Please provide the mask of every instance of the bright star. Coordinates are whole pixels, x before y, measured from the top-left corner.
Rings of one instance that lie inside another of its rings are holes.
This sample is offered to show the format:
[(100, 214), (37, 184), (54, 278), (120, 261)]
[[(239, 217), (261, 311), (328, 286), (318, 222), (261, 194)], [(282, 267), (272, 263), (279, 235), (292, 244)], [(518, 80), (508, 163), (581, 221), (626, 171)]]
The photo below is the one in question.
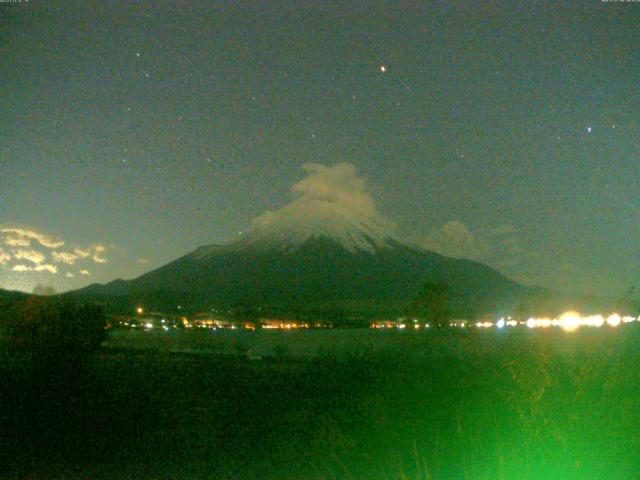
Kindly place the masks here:
[(139, 57), (137, 58), (141, 57), (141, 53), (140, 52), (136, 52), (136, 57)]
[(590, 126), (588, 127), (587, 128), (587, 132), (590, 133), (592, 132), (592, 127)]
[(380, 71), (383, 73), (387, 72), (386, 71), (386, 67), (383, 65), (381, 66), (380, 67)]

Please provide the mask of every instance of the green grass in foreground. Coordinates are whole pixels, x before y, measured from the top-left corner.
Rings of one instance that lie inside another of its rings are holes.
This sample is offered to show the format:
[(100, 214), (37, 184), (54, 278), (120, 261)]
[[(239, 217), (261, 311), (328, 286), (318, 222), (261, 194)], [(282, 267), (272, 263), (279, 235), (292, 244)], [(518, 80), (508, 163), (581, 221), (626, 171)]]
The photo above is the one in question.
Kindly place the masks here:
[(108, 349), (87, 358), (31, 358), (4, 353), (0, 370), (0, 478), (183, 479), (472, 479), (635, 479), (640, 469), (640, 394), (640, 330), (632, 327), (618, 330), (601, 329), (574, 333), (521, 331), (502, 335), (497, 333), (407, 335), (408, 353), (421, 349), (438, 355), (388, 354), (337, 359), (247, 361), (241, 358)]

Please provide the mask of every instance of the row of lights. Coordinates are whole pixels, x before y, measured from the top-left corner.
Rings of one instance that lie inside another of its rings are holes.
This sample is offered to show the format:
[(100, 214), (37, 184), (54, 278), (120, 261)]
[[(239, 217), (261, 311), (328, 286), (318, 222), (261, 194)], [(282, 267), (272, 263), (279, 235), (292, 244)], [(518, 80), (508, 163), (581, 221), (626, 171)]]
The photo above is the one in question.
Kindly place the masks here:
[[(499, 329), (506, 327), (526, 326), (531, 329), (542, 328), (559, 327), (566, 331), (574, 331), (583, 326), (590, 327), (601, 327), (605, 325), (612, 327), (616, 327), (621, 324), (625, 324), (640, 321), (640, 317), (624, 316), (614, 313), (605, 318), (603, 315), (599, 315), (583, 316), (579, 313), (574, 311), (568, 311), (556, 318), (538, 318), (532, 317), (525, 321), (519, 321), (515, 320), (511, 317), (501, 318), (494, 323), (488, 321), (476, 322), (474, 325), (478, 328), (490, 328), (495, 327)], [(389, 322), (374, 322), (371, 327), (376, 329), (385, 328), (396, 328), (403, 329), (412, 324)], [(281, 329), (302, 328), (308, 328), (307, 324), (288, 323), (281, 325), (263, 325), (262, 328), (277, 328)], [(464, 328), (469, 324), (465, 321), (451, 322), (450, 326)], [(414, 319), (413, 329), (421, 329), (421, 325)], [(148, 323), (143, 326), (148, 329), (154, 328), (152, 323)], [(138, 306), (137, 311), (138, 315), (143, 313), (143, 309)], [(429, 328), (430, 324), (426, 323), (423, 328)], [(166, 326), (162, 327), (167, 330)], [(163, 319), (162, 323), (166, 323)], [(231, 328), (235, 328), (234, 324)]]
[(614, 313), (605, 318), (603, 315), (582, 316), (577, 312), (570, 311), (563, 314), (560, 317), (551, 319), (547, 318), (531, 318), (527, 320), (526, 325), (529, 328), (540, 328), (559, 327), (566, 331), (574, 331), (581, 327), (601, 327), (605, 325), (612, 327), (617, 327), (621, 324), (626, 324), (638, 321), (638, 318), (631, 316), (624, 316)]
[[(525, 321), (520, 321), (516, 320), (511, 317), (501, 318), (495, 322), (485, 321), (480, 321), (473, 323), (462, 320), (449, 323), (449, 326), (454, 327), (465, 328), (469, 326), (473, 326), (486, 329), (494, 327), (500, 329), (507, 327), (525, 326), (531, 329), (542, 328), (559, 327), (566, 331), (574, 331), (581, 327), (601, 327), (605, 325), (612, 327), (616, 327), (621, 324), (625, 324), (640, 321), (640, 317), (624, 316), (614, 313), (606, 317), (602, 315), (597, 315), (583, 316), (577, 312), (573, 311), (569, 311), (556, 318), (538, 318), (532, 317)], [(427, 323), (423, 326), (418, 323), (399, 323), (387, 321), (385, 322), (376, 322), (371, 325), (372, 328), (377, 329), (393, 328), (404, 329), (413, 326), (414, 329), (429, 328), (430, 324)]]
[[(495, 323), (487, 321), (481, 322), (476, 322), (474, 325), (479, 328), (490, 328), (495, 327), (499, 329), (506, 327), (526, 326), (531, 329), (540, 328), (544, 328), (559, 327), (566, 331), (574, 331), (581, 327), (601, 327), (605, 325), (612, 327), (617, 327), (621, 324), (625, 324), (640, 321), (640, 317), (624, 316), (614, 313), (606, 317), (602, 315), (597, 315), (583, 316), (579, 313), (574, 311), (568, 311), (556, 318), (538, 318), (532, 317), (525, 321), (518, 321), (511, 318), (501, 318)], [(452, 324), (454, 326), (466, 327), (466, 322), (461, 322)]]

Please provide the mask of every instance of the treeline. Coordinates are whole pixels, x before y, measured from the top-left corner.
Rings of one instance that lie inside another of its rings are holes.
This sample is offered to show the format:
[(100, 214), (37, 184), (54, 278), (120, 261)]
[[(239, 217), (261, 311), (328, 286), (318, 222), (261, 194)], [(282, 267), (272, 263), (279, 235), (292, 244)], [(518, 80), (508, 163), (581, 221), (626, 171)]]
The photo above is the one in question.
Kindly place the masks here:
[(79, 304), (55, 298), (33, 297), (14, 301), (0, 307), (0, 341), (6, 346), (20, 350), (39, 352), (44, 351), (86, 352), (97, 349), (106, 336), (106, 322), (103, 307), (93, 304)]

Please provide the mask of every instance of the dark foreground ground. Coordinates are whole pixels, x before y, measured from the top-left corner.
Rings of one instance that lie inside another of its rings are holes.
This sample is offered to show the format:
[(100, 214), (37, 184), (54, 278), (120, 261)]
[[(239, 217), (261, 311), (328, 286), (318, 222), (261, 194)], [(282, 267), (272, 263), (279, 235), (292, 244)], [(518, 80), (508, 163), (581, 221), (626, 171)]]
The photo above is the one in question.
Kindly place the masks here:
[(337, 358), (251, 360), (224, 356), (107, 349), (86, 358), (34, 357), (0, 353), (0, 478), (173, 479), (472, 479), (640, 479), (640, 329), (633, 326), (617, 330), (603, 329), (575, 333), (522, 331), (467, 334), (409, 332), (411, 343), (440, 354), (422, 357), (380, 354)]

